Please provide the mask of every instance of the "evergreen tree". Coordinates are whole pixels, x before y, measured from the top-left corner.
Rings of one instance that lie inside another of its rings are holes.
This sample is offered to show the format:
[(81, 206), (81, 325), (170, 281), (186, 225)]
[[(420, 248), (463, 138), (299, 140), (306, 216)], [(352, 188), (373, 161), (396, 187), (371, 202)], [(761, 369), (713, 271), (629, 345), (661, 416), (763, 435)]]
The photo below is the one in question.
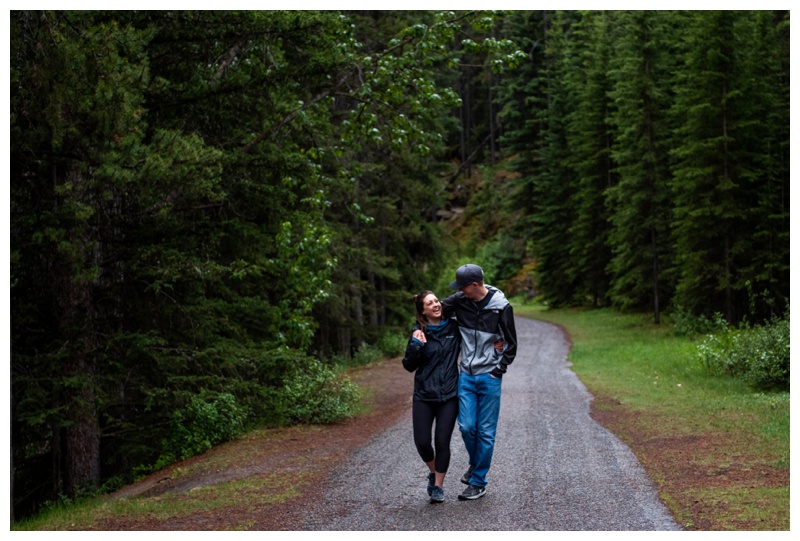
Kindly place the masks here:
[(610, 240), (614, 253), (609, 269), (614, 281), (610, 294), (613, 303), (621, 308), (653, 311), (655, 323), (659, 323), (662, 307), (668, 303), (671, 292), (671, 283), (664, 272), (672, 259), (670, 236), (671, 196), (668, 183), (670, 178), (669, 161), (670, 130), (667, 114), (672, 98), (670, 87), (671, 76), (674, 71), (674, 34), (669, 32), (675, 14), (667, 12), (627, 11), (618, 14), (619, 34), (615, 45), (613, 78), (614, 88), (610, 95), (617, 105), (611, 119), (615, 126), (614, 160), (617, 164), (618, 183), (607, 191), (612, 224)]
[(573, 36), (567, 54), (574, 59), (573, 69), (565, 73), (566, 92), (574, 97), (575, 106), (567, 116), (567, 143), (570, 150), (571, 165), (576, 173), (575, 192), (570, 202), (576, 216), (569, 226), (570, 236), (569, 249), (575, 264), (568, 269), (568, 280), (581, 286), (575, 293), (590, 298), (593, 306), (604, 305), (610, 280), (606, 270), (611, 257), (608, 239), (609, 221), (604, 195), (616, 182), (611, 151), (613, 141), (609, 118), (612, 113), (608, 95), (611, 84), (608, 74), (611, 43), (615, 43), (614, 15), (608, 12), (586, 12), (573, 27)]
[(536, 267), (536, 288), (544, 300), (555, 306), (580, 304), (583, 280), (572, 271), (580, 265), (575, 252), (572, 225), (578, 215), (572, 201), (577, 189), (577, 178), (567, 136), (567, 117), (569, 112), (575, 108), (574, 96), (566, 84), (566, 75), (573, 67), (574, 58), (569, 56), (573, 20), (576, 15), (568, 12), (556, 12), (546, 35), (546, 66), (544, 72), (545, 93), (547, 101), (541, 112), (543, 116), (542, 147), (536, 150), (536, 158), (540, 166), (530, 180), (532, 196), (530, 222), (530, 232)]
[[(499, 193), (505, 195), (507, 211), (498, 217), (496, 209), (486, 207), (485, 214), (504, 224), (506, 232), (498, 244), (500, 254), (510, 260), (506, 278), (517, 274), (521, 265), (530, 265), (532, 260), (531, 219), (536, 202), (532, 180), (542, 165), (537, 156), (543, 145), (543, 136), (546, 126), (542, 109), (547, 102), (544, 74), (545, 60), (545, 37), (551, 14), (545, 11), (513, 11), (504, 23), (507, 34), (529, 56), (518, 68), (504, 77), (496, 92), (499, 109), (498, 117), (502, 130), (500, 142), (504, 150), (505, 163), (512, 174), (503, 192), (492, 188), (489, 198), (495, 202)], [(524, 288), (528, 295), (535, 294), (531, 278), (516, 284), (506, 283), (504, 290), (512, 295), (518, 292), (515, 288)]]
[(737, 36), (741, 44), (736, 53), (737, 61), (741, 67), (737, 86), (741, 88), (741, 97), (734, 105), (740, 116), (736, 126), (736, 147), (740, 156), (737, 161), (743, 202), (749, 210), (741, 216), (746, 220), (744, 238), (747, 242), (738, 256), (738, 276), (735, 287), (747, 293), (747, 307), (740, 307), (752, 321), (762, 321), (783, 314), (789, 297), (789, 91), (788, 12), (755, 11), (748, 17), (742, 18), (736, 28)]
[[(687, 33), (684, 67), (676, 83), (676, 100), (671, 114), (682, 122), (676, 131), (677, 140), (672, 186), (675, 199), (674, 227), (678, 277), (676, 301), (693, 312), (707, 315), (718, 310), (730, 321), (737, 321), (744, 317), (751, 303), (750, 294), (754, 283), (775, 292), (774, 270), (785, 269), (785, 242), (781, 241), (781, 227), (786, 225), (785, 184), (778, 169), (762, 167), (768, 162), (779, 163), (782, 155), (781, 140), (775, 137), (784, 130), (779, 119), (786, 120), (779, 75), (771, 78), (777, 84), (774, 91), (757, 92), (765, 88), (754, 80), (764, 76), (765, 67), (780, 64), (771, 53), (750, 53), (754, 37), (764, 29), (764, 17), (754, 17), (752, 12), (713, 11), (693, 13)], [(758, 246), (766, 237), (776, 242), (769, 257)], [(775, 32), (768, 32), (770, 49), (777, 52)], [(766, 112), (777, 106), (777, 111), (771, 115)], [(771, 269), (764, 274), (764, 264)]]
[[(50, 489), (74, 497), (99, 485), (101, 478), (101, 419), (97, 405), (102, 402), (103, 359), (108, 337), (119, 329), (120, 305), (117, 295), (120, 277), (120, 256), (125, 240), (120, 220), (129, 191), (141, 197), (149, 196), (132, 169), (143, 160), (143, 91), (149, 81), (148, 63), (143, 51), (150, 33), (116, 25), (83, 25), (67, 14), (15, 12), (13, 25), (15, 31), (12, 58), (12, 233), (12, 335), (14, 340), (13, 373), (15, 436), (18, 467), (22, 468), (42, 440), (52, 446), (53, 465), (60, 470), (62, 462), (54, 460), (64, 449), (64, 471), (51, 480)], [(213, 185), (214, 174), (198, 175), (198, 182)], [(153, 154), (162, 160), (175, 159), (175, 154)], [(36, 399), (45, 401), (28, 410)], [(29, 291), (47, 291), (31, 297)]]

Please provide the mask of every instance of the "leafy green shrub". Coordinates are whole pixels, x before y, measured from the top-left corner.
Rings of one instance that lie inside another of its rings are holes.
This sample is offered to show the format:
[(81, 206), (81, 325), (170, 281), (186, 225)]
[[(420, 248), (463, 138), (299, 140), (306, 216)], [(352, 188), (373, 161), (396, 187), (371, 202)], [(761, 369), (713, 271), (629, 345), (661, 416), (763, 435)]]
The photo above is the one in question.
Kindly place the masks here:
[(407, 333), (397, 332), (391, 332), (384, 334), (378, 342), (378, 346), (383, 356), (388, 357), (404, 356), (406, 346), (411, 333), (410, 326)]
[(738, 341), (737, 335), (740, 331), (730, 329), (717, 334), (708, 334), (697, 347), (698, 356), (703, 367), (707, 373), (720, 376), (724, 375), (739, 376), (746, 371), (746, 364), (738, 353), (736, 342)]
[(337, 373), (316, 359), (310, 358), (303, 367), (298, 367), (297, 371), (283, 386), (284, 411), (290, 421), (295, 422), (319, 424), (333, 423), (352, 416), (356, 413), (360, 399), (359, 388), (346, 377)]
[(374, 346), (364, 342), (358, 349), (354, 355), (353, 358), (354, 363), (358, 366), (364, 366), (380, 360), (383, 355), (382, 351), (378, 346)]
[(672, 321), (672, 331), (679, 336), (694, 336), (723, 331), (728, 330), (728, 325), (722, 314), (718, 312), (714, 314), (711, 318), (701, 315), (696, 315), (679, 305), (671, 312), (670, 317)]
[(234, 397), (227, 393), (205, 392), (192, 396), (186, 406), (173, 412), (170, 419), (170, 435), (163, 445), (162, 453), (154, 468), (159, 469), (175, 462), (204, 452), (215, 445), (231, 440), (241, 433), (244, 427), (244, 415), (238, 406)]
[(498, 233), (490, 238), (479, 250), (475, 257), (482, 268), (489, 284), (498, 285), (507, 280), (511, 279), (522, 265), (521, 261), (525, 247), (524, 242), (516, 239), (506, 233)]
[(349, 357), (344, 355), (334, 354), (331, 359), (331, 364), (334, 366), (348, 368), (350, 367), (365, 366), (378, 361), (384, 356), (381, 345), (372, 345), (364, 342), (353, 355)]
[(740, 378), (755, 388), (760, 389), (788, 390), (790, 369), (790, 330), (788, 312), (785, 318), (773, 320), (767, 325), (736, 329), (728, 328), (724, 331), (716, 334), (710, 334), (697, 346), (698, 356), (702, 365), (707, 372), (716, 375), (728, 375)]
[(764, 389), (789, 390), (790, 362), (790, 326), (788, 316), (786, 319), (776, 320), (767, 325), (754, 328), (748, 336), (748, 348), (751, 353), (749, 369), (745, 375), (746, 382), (757, 388)]

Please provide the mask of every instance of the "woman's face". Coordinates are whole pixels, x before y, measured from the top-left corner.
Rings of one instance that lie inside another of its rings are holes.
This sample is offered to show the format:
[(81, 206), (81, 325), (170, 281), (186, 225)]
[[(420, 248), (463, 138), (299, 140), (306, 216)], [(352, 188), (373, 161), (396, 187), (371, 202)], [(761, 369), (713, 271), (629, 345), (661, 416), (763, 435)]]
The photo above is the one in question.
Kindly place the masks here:
[(433, 294), (428, 294), (423, 300), (423, 309), (422, 313), (426, 318), (431, 319), (441, 319), (442, 315), (442, 308), (440, 302), (437, 297)]

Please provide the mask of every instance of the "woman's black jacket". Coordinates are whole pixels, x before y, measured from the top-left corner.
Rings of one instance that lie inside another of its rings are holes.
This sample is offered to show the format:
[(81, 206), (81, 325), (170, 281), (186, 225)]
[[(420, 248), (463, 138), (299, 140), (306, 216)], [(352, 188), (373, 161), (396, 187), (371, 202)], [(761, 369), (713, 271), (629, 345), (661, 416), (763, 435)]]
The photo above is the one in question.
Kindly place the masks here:
[(460, 352), (461, 338), (458, 325), (455, 319), (446, 319), (442, 328), (437, 331), (435, 327), (429, 326), (425, 333), (427, 341), (424, 345), (413, 337), (409, 340), (402, 363), (405, 369), (410, 372), (416, 371), (413, 399), (420, 401), (433, 401), (442, 402), (457, 396), (458, 386), (458, 357)]

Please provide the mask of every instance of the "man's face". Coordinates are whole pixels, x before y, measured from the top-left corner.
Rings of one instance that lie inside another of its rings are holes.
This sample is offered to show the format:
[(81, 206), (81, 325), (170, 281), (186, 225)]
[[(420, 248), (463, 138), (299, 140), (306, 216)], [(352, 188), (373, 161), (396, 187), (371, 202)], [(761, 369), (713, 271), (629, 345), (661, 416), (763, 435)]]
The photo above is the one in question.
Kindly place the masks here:
[(477, 281), (460, 288), (459, 291), (463, 292), (466, 298), (473, 300), (478, 300), (477, 296), (479, 288)]

